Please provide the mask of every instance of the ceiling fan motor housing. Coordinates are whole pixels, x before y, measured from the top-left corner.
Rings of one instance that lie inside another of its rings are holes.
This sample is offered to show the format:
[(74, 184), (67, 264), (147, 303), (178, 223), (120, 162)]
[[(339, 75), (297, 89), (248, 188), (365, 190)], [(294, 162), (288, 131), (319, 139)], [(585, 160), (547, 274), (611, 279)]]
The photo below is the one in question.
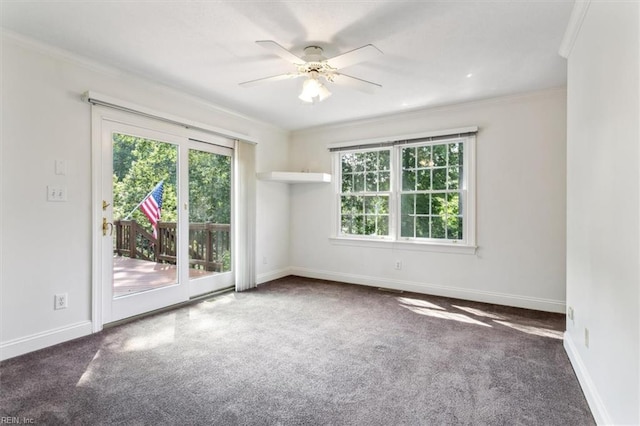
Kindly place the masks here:
[(319, 62), (326, 61), (326, 59), (323, 55), (323, 49), (318, 46), (309, 46), (304, 49), (304, 55), (302, 59), (308, 62)]
[(323, 56), (323, 49), (318, 46), (309, 46), (304, 49), (305, 54), (302, 58), (306, 63), (298, 65), (298, 71), (301, 73), (306, 74), (310, 77), (315, 78), (319, 75), (325, 78), (329, 81), (332, 81), (333, 74), (336, 70), (327, 63), (327, 58)]

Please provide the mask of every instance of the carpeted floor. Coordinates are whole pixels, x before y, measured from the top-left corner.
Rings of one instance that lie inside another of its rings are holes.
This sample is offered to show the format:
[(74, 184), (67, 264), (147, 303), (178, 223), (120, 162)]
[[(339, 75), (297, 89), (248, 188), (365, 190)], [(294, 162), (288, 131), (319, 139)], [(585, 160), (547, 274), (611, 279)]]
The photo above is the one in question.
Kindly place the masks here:
[(0, 417), (32, 418), (35, 424), (110, 425), (148, 425), (181, 424), (216, 425), (586, 425), (595, 424), (561, 343), (565, 316), (408, 293), (387, 292), (372, 288), (288, 276), (243, 293), (232, 293), (104, 330), (100, 333), (0, 363)]

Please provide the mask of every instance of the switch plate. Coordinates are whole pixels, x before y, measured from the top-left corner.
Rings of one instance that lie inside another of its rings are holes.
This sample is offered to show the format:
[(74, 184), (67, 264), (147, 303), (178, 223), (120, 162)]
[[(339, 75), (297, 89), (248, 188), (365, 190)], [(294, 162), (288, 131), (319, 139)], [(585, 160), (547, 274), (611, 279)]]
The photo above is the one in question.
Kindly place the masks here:
[(589, 330), (590, 329), (586, 328), (584, 330), (584, 343), (586, 348), (589, 348), (590, 341), (589, 338)]
[(64, 160), (55, 160), (55, 174), (58, 175), (66, 175), (66, 161)]
[(47, 201), (52, 202), (63, 202), (67, 201), (67, 190), (66, 186), (59, 186), (47, 185)]

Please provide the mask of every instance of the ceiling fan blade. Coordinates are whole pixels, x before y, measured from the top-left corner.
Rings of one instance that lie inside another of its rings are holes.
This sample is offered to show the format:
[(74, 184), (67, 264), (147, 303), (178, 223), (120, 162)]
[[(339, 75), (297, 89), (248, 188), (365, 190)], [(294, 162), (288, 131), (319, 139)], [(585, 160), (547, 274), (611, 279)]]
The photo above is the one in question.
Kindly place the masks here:
[(367, 93), (371, 94), (375, 93), (379, 89), (383, 87), (376, 83), (361, 79), (351, 76), (343, 74), (335, 73), (333, 76), (332, 81), (337, 84), (346, 86)]
[(299, 57), (293, 54), (282, 46), (274, 41), (270, 40), (262, 40), (260, 41), (256, 41), (257, 44), (272, 52), (291, 63), (299, 65), (305, 64), (305, 61)]
[(380, 50), (371, 44), (369, 44), (364, 46), (339, 55), (329, 59), (327, 61), (332, 68), (339, 69), (372, 59), (383, 54)]
[(278, 81), (283, 80), (296, 78), (305, 75), (300, 73), (286, 73), (288, 74), (283, 74), (269, 77), (252, 80), (239, 83), (240, 86), (245, 87), (253, 87), (260, 84), (268, 82)]

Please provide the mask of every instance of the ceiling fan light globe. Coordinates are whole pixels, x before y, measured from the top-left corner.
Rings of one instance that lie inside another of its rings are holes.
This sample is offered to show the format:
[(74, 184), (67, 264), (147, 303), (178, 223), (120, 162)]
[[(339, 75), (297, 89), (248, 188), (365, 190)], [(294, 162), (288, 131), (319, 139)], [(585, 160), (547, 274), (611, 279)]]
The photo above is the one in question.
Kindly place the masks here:
[(319, 101), (322, 101), (331, 96), (331, 92), (323, 85), (321, 84), (319, 89), (318, 98), (319, 96)]
[(313, 103), (313, 97), (310, 96), (303, 91), (299, 96), (299, 99), (307, 103)]
[(310, 97), (315, 97), (319, 95), (319, 92), (321, 85), (318, 80), (313, 78), (308, 78), (303, 84), (303, 93), (304, 93)]

